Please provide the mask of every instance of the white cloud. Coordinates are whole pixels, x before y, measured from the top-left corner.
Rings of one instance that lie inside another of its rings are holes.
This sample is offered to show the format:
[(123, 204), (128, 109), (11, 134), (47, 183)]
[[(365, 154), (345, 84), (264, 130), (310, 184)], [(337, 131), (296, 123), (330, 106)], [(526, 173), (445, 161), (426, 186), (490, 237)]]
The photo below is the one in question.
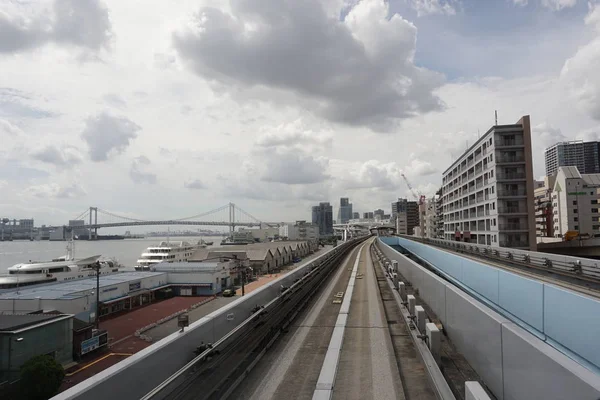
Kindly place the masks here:
[(54, 145), (48, 145), (44, 147), (33, 151), (31, 157), (36, 160), (40, 161), (60, 167), (68, 167), (82, 162), (82, 157), (79, 149), (69, 146), (58, 147)]
[(513, 3), (518, 6), (526, 6), (528, 4), (528, 0), (512, 0)]
[[(455, 4), (456, 2), (452, 0), (407, 0), (412, 7), (417, 11), (417, 16), (423, 16), (433, 14), (445, 14), (452, 15), (456, 14)], [(522, 0), (514, 0), (517, 1), (524, 1)]]
[(193, 179), (195, 180), (191, 180), (184, 183), (184, 187), (188, 189), (193, 189), (197, 190), (204, 189), (206, 188), (204, 184), (198, 179)]
[(570, 8), (575, 6), (577, 2), (577, 0), (541, 0), (541, 3), (543, 6), (555, 11), (559, 11), (565, 8)]
[(367, 126), (377, 130), (389, 130), (401, 120), (420, 113), (442, 109), (441, 102), (432, 92), (444, 82), (441, 75), (413, 65), (417, 28), (397, 14), (390, 16), (388, 5), (382, 0), (362, 0), (350, 10), (343, 21), (327, 14), (321, 0), (307, 0), (300, 2), (284, 2), (275, 7), (270, 3), (259, 0), (231, 3), (231, 14), (215, 8), (203, 8), (195, 16), (190, 28), (174, 36), (174, 42), (180, 56), (198, 76), (221, 83), (219, 89), (232, 91), (241, 90), (253, 92), (255, 96), (270, 101), (284, 101), (297, 105), (329, 120), (350, 125)]
[(37, 4), (30, 2), (3, 2), (0, 12), (0, 53), (7, 53), (18, 52), (42, 46), (49, 43), (66, 44), (93, 51), (97, 51), (108, 46), (112, 33), (112, 29), (107, 8), (100, 0), (55, 0), (49, 3), (41, 1)]
[(36, 185), (28, 187), (25, 192), (27, 195), (44, 199), (65, 199), (76, 198), (84, 196), (86, 193), (85, 189), (78, 183), (74, 183), (66, 185), (62, 185), (55, 183), (50, 183), (46, 184)]
[(85, 128), (81, 134), (82, 139), (86, 142), (89, 148), (90, 157), (92, 161), (107, 161), (109, 157), (123, 153), (133, 139), (137, 138), (137, 132), (141, 130), (141, 127), (125, 117), (114, 116), (106, 112), (103, 112), (95, 116), (88, 118), (85, 123)]
[(571, 97), (579, 108), (596, 120), (600, 120), (600, 75), (598, 72), (598, 66), (600, 66), (600, 5), (590, 5), (590, 11), (585, 20), (586, 24), (590, 25), (598, 31), (599, 35), (589, 43), (579, 48), (575, 55), (566, 61), (561, 72), (561, 78), (568, 86)]
[(149, 171), (149, 168), (151, 164), (150, 159), (145, 156), (140, 156), (133, 159), (131, 164), (130, 171), (130, 176), (132, 181), (137, 184), (145, 183), (149, 184), (153, 184), (157, 183), (157, 175)]
[(22, 130), (10, 122), (6, 120), (0, 118), (0, 134), (4, 134), (7, 136), (15, 137), (23, 134)]

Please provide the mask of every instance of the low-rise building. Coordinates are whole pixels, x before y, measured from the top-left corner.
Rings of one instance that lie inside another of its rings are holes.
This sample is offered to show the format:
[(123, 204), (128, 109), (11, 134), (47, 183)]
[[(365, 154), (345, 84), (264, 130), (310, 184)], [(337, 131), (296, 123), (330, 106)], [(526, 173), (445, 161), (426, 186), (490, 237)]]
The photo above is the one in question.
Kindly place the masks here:
[(581, 174), (576, 167), (559, 167), (555, 177), (552, 190), (553, 228), (554, 237), (562, 237), (568, 232), (574, 232), (592, 235), (600, 233), (600, 208), (599, 203), (600, 174)]
[(0, 318), (0, 382), (13, 382), (18, 379), (20, 367), (33, 357), (46, 354), (50, 355), (60, 363), (66, 365), (73, 361), (73, 315), (59, 314), (2, 314)]
[(309, 223), (305, 221), (296, 221), (296, 224), (284, 224), (279, 227), (279, 235), (282, 239), (293, 240), (318, 240), (319, 236), (319, 226), (315, 224)]
[(554, 237), (554, 210), (552, 204), (552, 190), (556, 176), (551, 176), (549, 177), (545, 177), (545, 181), (536, 181), (534, 184), (534, 204), (536, 228), (536, 237)]

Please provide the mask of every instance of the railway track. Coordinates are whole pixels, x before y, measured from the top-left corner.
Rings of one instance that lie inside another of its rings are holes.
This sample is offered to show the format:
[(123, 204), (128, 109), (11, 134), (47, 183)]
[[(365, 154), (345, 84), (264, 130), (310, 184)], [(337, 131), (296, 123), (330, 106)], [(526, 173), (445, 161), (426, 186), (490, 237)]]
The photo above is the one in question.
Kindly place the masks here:
[(225, 399), (230, 395), (267, 350), (294, 319), (298, 313), (315, 294), (331, 274), (353, 248), (365, 239), (360, 239), (352, 243), (348, 243), (345, 249), (323, 260), (292, 285), (282, 291), (281, 295), (258, 310), (231, 333), (198, 356), (191, 362), (147, 395), (142, 399), (168, 399), (172, 400), (193, 399), (211, 400), (216, 399)]

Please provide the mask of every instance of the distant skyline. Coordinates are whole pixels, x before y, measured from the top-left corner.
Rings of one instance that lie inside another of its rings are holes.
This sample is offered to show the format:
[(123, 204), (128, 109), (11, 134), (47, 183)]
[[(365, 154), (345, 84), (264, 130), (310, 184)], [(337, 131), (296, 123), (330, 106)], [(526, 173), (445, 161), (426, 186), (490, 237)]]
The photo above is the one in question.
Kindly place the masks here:
[(282, 2), (205, 0), (179, 2), (148, 0), (143, 3), (119, 0), (42, 0), (34, 2), (0, 0), (0, 31), (10, 33), (0, 36), (0, 216), (35, 219), (48, 225), (64, 223), (92, 205), (131, 218), (169, 219), (196, 215), (232, 201), (261, 219), (279, 221), (310, 220), (312, 205), (325, 200), (336, 206), (340, 197), (349, 197), (359, 213), (381, 208), (389, 212), (390, 203), (399, 197), (412, 199), (400, 174), (405, 173), (417, 190), (430, 197), (441, 186), (441, 173), (461, 152), (494, 124), (494, 110), (498, 110), (499, 124), (512, 124), (524, 115), (531, 115), (535, 177), (544, 175), (544, 149), (558, 141), (578, 139), (597, 140), (600, 133), (600, 8), (596, 0), (311, 0)]

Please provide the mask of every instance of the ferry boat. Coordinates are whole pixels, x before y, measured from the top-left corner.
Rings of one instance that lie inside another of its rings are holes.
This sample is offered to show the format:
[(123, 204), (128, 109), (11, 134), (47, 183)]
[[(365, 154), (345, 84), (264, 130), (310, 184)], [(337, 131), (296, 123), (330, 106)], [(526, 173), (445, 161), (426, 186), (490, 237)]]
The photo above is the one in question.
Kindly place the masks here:
[(100, 255), (90, 257), (82, 259), (75, 259), (73, 253), (73, 244), (71, 240), (67, 246), (67, 255), (58, 258), (51, 261), (30, 261), (27, 263), (20, 263), (8, 268), (8, 275), (0, 275), (0, 289), (18, 288), (20, 287), (45, 283), (68, 281), (96, 276), (96, 268), (99, 267), (100, 276), (119, 272), (120, 264), (114, 260), (106, 259), (102, 260)]
[(182, 241), (171, 242), (169, 241), (162, 241), (156, 246), (150, 246), (143, 252), (137, 262), (134, 270), (141, 271), (149, 271), (153, 265), (163, 262), (176, 262), (187, 261), (197, 249), (207, 246), (200, 243), (195, 245), (188, 242)]

